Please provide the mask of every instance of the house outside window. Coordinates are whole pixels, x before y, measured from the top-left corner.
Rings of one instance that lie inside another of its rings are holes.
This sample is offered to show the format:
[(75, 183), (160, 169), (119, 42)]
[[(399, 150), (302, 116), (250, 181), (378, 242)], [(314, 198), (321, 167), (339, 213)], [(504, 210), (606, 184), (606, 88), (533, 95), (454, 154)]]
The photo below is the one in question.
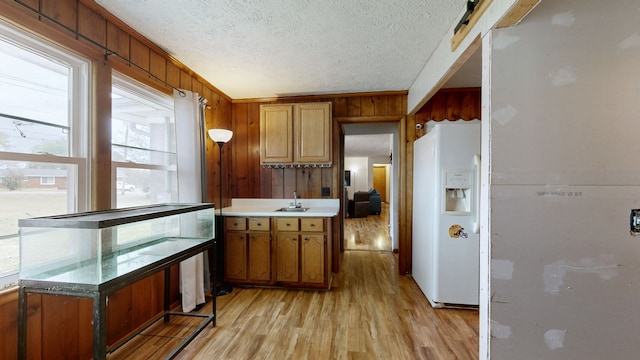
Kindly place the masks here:
[[(18, 220), (22, 218), (62, 214), (86, 210), (88, 201), (87, 175), (88, 129), (88, 98), (90, 62), (65, 50), (0, 21), (0, 117), (0, 221), (0, 289), (16, 283), (19, 266), (19, 249)], [(65, 179), (63, 186), (56, 186), (55, 172)], [(54, 249), (62, 254), (71, 249)]]

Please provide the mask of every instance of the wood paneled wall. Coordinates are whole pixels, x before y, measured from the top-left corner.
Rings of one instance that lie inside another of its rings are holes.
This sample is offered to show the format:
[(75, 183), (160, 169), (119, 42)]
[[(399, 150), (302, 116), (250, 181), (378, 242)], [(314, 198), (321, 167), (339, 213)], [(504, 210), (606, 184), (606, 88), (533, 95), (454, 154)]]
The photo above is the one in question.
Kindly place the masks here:
[[(0, 0), (0, 18), (58, 44), (89, 59), (93, 64), (92, 114), (91, 121), (95, 129), (110, 129), (110, 79), (111, 70), (115, 70), (170, 95), (175, 88), (193, 91), (208, 99), (209, 106), (206, 111), (207, 128), (231, 126), (231, 99), (150, 41), (90, 0)], [(37, 295), (29, 297), (29, 331), (28, 346), (31, 358), (54, 358), (87, 359), (92, 357), (91, 300), (67, 297)], [(163, 274), (159, 273), (114, 294), (109, 298), (108, 331), (108, 342), (113, 343), (162, 311)], [(92, 135), (91, 184), (92, 194), (91, 209), (98, 210), (111, 208), (110, 180), (111, 164), (110, 152), (111, 144), (110, 132), (96, 130)], [(0, 294), (0, 359), (17, 359), (17, 289), (11, 289)], [(217, 146), (209, 138), (206, 143), (208, 186), (207, 201), (214, 202), (219, 184), (218, 157)], [(172, 268), (171, 298), (175, 305), (179, 303), (178, 266)], [(229, 192), (223, 188), (225, 200), (229, 198)]]
[(455, 89), (444, 89), (439, 91), (415, 114), (417, 123), (423, 124), (428, 121), (459, 120), (459, 119), (466, 120), (481, 119), (481, 88), (457, 88)]
[[(373, 94), (355, 94), (326, 97), (313, 96), (237, 102), (233, 104), (232, 119), (234, 135), (231, 146), (233, 147), (232, 154), (233, 169), (230, 181), (232, 197), (239, 198), (291, 198), (294, 190), (303, 198), (340, 198), (343, 190), (338, 174), (338, 167), (342, 162), (341, 155), (337, 149), (340, 124), (347, 123), (396, 122), (406, 115), (406, 92), (385, 92)], [(259, 148), (260, 150), (259, 108), (261, 104), (308, 102), (321, 102), (332, 102), (333, 130), (334, 135), (333, 168), (264, 168), (260, 165)], [(329, 196), (322, 196), (321, 187), (330, 188)]]

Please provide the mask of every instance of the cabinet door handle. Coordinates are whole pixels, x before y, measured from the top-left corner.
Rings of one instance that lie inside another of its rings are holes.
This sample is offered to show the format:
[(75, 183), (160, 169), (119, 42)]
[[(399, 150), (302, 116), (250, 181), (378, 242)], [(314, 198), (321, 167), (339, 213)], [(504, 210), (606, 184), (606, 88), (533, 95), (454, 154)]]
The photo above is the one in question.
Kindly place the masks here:
[(262, 223), (257, 223), (257, 226), (262, 226)]
[(315, 227), (315, 224), (310, 224), (310, 227)]

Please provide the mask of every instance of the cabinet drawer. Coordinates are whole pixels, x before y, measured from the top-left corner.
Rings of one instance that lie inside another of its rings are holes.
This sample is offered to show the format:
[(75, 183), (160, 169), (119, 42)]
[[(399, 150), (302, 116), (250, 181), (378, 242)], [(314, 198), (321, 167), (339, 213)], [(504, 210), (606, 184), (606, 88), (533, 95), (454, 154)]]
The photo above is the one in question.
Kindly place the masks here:
[(229, 217), (225, 218), (225, 230), (230, 231), (242, 231), (246, 230), (246, 218), (242, 217)]
[(277, 230), (280, 231), (299, 231), (298, 218), (283, 218), (279, 217), (278, 219), (277, 217)]
[(270, 218), (249, 218), (249, 230), (256, 231), (266, 231), (270, 230)]
[(323, 223), (323, 219), (321, 218), (302, 218), (301, 221), (301, 231), (310, 232), (323, 232), (324, 230)]

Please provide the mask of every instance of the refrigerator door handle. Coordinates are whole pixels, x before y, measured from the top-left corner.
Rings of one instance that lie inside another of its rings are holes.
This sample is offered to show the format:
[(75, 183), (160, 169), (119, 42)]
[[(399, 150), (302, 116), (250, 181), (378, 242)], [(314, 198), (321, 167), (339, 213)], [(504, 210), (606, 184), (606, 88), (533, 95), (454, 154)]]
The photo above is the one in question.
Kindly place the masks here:
[(476, 206), (475, 213), (475, 220), (473, 224), (473, 233), (479, 233), (480, 229), (480, 202), (481, 180), (480, 172), (481, 168), (481, 159), (480, 154), (474, 154), (474, 163), (476, 167), (476, 178), (475, 201)]

